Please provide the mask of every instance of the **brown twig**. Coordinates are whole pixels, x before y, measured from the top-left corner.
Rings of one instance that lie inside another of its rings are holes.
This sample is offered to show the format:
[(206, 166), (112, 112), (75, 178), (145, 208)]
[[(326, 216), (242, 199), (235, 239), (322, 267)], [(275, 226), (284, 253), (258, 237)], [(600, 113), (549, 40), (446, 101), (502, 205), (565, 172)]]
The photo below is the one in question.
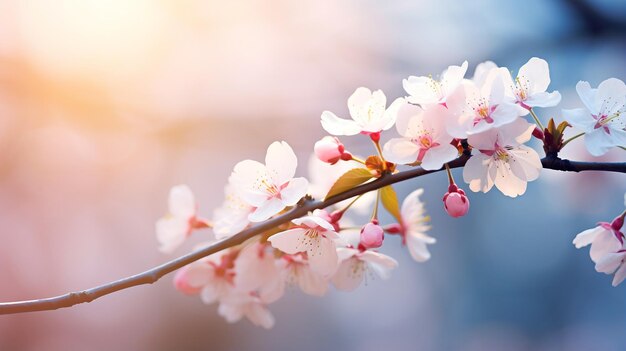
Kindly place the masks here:
[[(39, 311), (54, 310), (92, 301), (103, 296), (122, 290), (136, 286), (154, 283), (167, 274), (209, 255), (239, 244), (267, 230), (305, 215), (311, 211), (328, 207), (341, 201), (393, 184), (443, 170), (429, 171), (417, 167), (412, 169), (394, 174), (386, 174), (374, 181), (353, 188), (323, 201), (316, 201), (310, 198), (305, 198), (293, 209), (279, 216), (251, 227), (231, 237), (213, 244), (207, 247), (180, 257), (148, 270), (144, 272), (89, 289), (69, 293), (55, 297), (34, 300), (0, 303), (0, 314), (10, 314)], [(565, 160), (555, 157), (541, 159), (544, 168), (569, 172), (594, 171), (605, 171), (626, 173), (626, 162), (612, 163), (580, 162)], [(466, 154), (447, 164), (452, 168), (463, 167), (469, 158)]]

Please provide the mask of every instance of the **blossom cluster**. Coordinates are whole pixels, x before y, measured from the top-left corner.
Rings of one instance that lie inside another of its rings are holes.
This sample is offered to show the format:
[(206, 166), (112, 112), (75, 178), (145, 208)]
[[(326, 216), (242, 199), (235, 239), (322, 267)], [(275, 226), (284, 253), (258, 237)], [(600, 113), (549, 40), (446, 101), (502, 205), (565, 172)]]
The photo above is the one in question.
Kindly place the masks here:
[[(298, 160), (292, 148), (284, 141), (271, 143), (263, 163), (247, 159), (236, 164), (225, 188), (225, 200), (209, 220), (198, 217), (195, 197), (186, 185), (175, 186), (170, 192), (169, 214), (157, 222), (156, 229), (161, 251), (170, 253), (197, 229), (212, 228), (214, 241), (226, 239), (258, 223), (277, 217), (313, 198), (331, 198), (350, 189), (397, 172), (400, 167), (419, 167), (428, 171), (447, 170), (449, 185), (442, 199), (444, 209), (452, 218), (467, 215), (470, 205), (467, 194), (454, 180), (448, 164), (458, 159), (464, 160), (463, 179), (472, 192), (489, 192), (494, 186), (506, 196), (516, 197), (525, 193), (528, 182), (538, 179), (542, 166), (539, 153), (525, 144), (534, 136), (543, 141), (546, 152), (563, 147), (569, 141), (563, 141), (562, 133), (568, 124), (543, 126), (534, 109), (557, 106), (562, 98), (558, 91), (549, 91), (550, 78), (548, 62), (532, 57), (514, 76), (508, 69), (489, 62), (478, 64), (471, 78), (466, 78), (468, 63), (449, 67), (436, 79), (431, 76), (410, 76), (402, 82), (407, 95), (388, 102), (384, 92), (360, 87), (347, 99), (349, 118), (342, 118), (329, 111), (321, 113), (321, 126), (329, 134), (314, 144), (314, 155), (309, 166), (310, 178), (296, 177)], [(431, 258), (429, 247), (437, 241), (427, 234), (430, 228), (421, 197), (424, 189), (413, 190), (400, 205), (393, 187), (388, 185), (281, 224), (241, 244), (208, 256), (180, 269), (175, 276), (175, 287), (185, 294), (199, 295), (205, 304), (218, 303), (218, 313), (231, 323), (246, 317), (254, 324), (267, 328), (273, 327), (274, 319), (267, 306), (282, 297), (287, 286), (296, 286), (306, 294), (322, 297), (331, 285), (340, 290), (351, 291), (375, 276), (385, 280), (398, 264), (395, 259), (380, 252), (387, 236), (398, 236), (414, 261), (423, 262)], [(623, 115), (626, 98), (626, 85), (613, 77), (593, 90), (587, 82), (580, 82), (576, 88), (585, 108), (562, 111), (569, 124), (583, 132), (589, 153), (600, 156), (611, 148), (626, 146), (626, 130)], [(580, 234), (575, 241), (577, 247), (592, 244), (591, 255), (598, 271), (616, 273), (614, 284), (626, 278), (624, 236), (620, 231), (624, 218), (623, 214), (614, 221)], [(348, 136), (372, 141), (375, 153), (363, 159), (352, 154), (339, 138)], [(354, 227), (350, 214), (369, 210), (373, 213), (366, 223)], [(378, 209), (381, 204), (396, 221), (386, 224), (380, 222)], [(382, 142), (382, 134), (395, 127), (398, 135)]]

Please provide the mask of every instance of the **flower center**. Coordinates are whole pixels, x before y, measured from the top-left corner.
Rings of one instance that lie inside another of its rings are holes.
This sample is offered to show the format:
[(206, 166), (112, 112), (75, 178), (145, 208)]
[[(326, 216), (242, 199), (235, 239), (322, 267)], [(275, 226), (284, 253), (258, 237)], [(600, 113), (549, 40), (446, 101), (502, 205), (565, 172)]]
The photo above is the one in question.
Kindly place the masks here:
[(270, 196), (271, 197), (276, 197), (280, 196), (280, 191), (276, 185), (267, 181), (266, 179), (262, 179), (261, 182), (265, 188), (265, 190)]
[(515, 78), (516, 84), (513, 90), (515, 94), (518, 99), (518, 101), (523, 101), (527, 99), (528, 97), (528, 89), (530, 82), (528, 79), (522, 80), (519, 76)]
[(502, 161), (507, 162), (510, 160), (510, 155), (507, 150), (506, 148), (497, 148), (494, 153), (494, 157), (498, 160)]
[(489, 106), (485, 100), (481, 99), (476, 107), (473, 108), (475, 114), (474, 121), (474, 126), (480, 122), (484, 120), (488, 123), (493, 123), (494, 121), (491, 115), (497, 106)]
[(438, 143), (433, 141), (432, 135), (428, 132), (426, 132), (417, 137), (412, 139), (412, 142), (416, 144), (419, 148), (419, 151), (417, 159), (420, 163), (423, 159), (426, 153), (429, 149), (441, 145)]

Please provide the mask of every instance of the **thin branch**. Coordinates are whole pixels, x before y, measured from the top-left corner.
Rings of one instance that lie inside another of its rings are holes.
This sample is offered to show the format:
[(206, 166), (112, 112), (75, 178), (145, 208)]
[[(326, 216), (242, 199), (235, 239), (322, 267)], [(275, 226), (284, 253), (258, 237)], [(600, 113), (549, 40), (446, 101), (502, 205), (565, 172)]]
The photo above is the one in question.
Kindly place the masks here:
[[(386, 174), (374, 181), (353, 188), (323, 201), (316, 201), (310, 198), (305, 198), (293, 209), (279, 216), (251, 227), (231, 237), (213, 244), (203, 249), (190, 253), (138, 274), (82, 291), (68, 293), (56, 297), (25, 301), (0, 303), (0, 314), (10, 314), (59, 309), (90, 302), (100, 297), (122, 290), (136, 286), (154, 283), (164, 276), (202, 258), (225, 249), (238, 245), (255, 236), (270, 229), (305, 215), (309, 212), (318, 209), (322, 209), (347, 199), (393, 184), (443, 170), (428, 171), (419, 167), (394, 174)], [(614, 163), (576, 162), (553, 157), (542, 159), (543, 168), (570, 172), (593, 171), (604, 171), (626, 173), (626, 162)], [(458, 168), (463, 167), (469, 158), (466, 154), (447, 164), (452, 168)]]

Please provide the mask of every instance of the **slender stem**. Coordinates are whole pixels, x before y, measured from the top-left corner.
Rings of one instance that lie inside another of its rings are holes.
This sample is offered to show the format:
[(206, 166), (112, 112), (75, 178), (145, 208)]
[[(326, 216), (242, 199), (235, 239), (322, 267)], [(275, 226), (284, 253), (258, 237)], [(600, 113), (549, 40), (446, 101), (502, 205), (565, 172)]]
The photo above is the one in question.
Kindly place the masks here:
[[(303, 216), (316, 209), (322, 209), (337, 203), (371, 191), (377, 190), (385, 186), (416, 178), (443, 170), (429, 171), (425, 170), (420, 167), (416, 167), (405, 171), (394, 174), (385, 174), (378, 179), (355, 187), (331, 197), (323, 201), (316, 201), (308, 197), (303, 198), (297, 206), (287, 212), (267, 221), (259, 223), (228, 238), (214, 243), (202, 249), (192, 252), (140, 273), (88, 289), (69, 293), (55, 297), (24, 301), (0, 303), (0, 314), (10, 314), (59, 309), (89, 302), (112, 293), (137, 286), (154, 283), (164, 276), (200, 259), (217, 252), (240, 244), (253, 237), (282, 224)], [(554, 157), (542, 159), (543, 168), (568, 172), (595, 171), (602, 171), (626, 173), (626, 162), (615, 163), (589, 162), (577, 162)], [(450, 169), (463, 167), (470, 156), (464, 155), (449, 163)]]
[(580, 133), (575, 135), (565, 140), (562, 145), (563, 147), (569, 143), (570, 142), (584, 135), (586, 133), (582, 132)]
[(377, 220), (378, 218), (378, 209), (381, 196), (381, 191), (379, 190), (377, 190), (377, 194), (376, 201), (374, 205), (372, 216), (371, 215), (371, 220)]
[(359, 199), (364, 195), (362, 194), (357, 196), (354, 199), (342, 209), (337, 212), (341, 213), (344, 213)]
[(448, 177), (450, 186), (451, 185), (456, 183), (455, 182), (453, 176), (451, 172), (451, 170), (448, 164), (446, 162), (445, 167)]
[(362, 164), (365, 165), (365, 163), (366, 165), (365, 160), (363, 160), (357, 157), (353, 156), (352, 155), (352, 160)]
[(538, 117), (535, 113), (533, 109), (531, 108), (529, 111), (531, 115), (535, 121), (536, 124), (540, 127), (542, 131), (546, 129), (545, 128), (542, 124)]

